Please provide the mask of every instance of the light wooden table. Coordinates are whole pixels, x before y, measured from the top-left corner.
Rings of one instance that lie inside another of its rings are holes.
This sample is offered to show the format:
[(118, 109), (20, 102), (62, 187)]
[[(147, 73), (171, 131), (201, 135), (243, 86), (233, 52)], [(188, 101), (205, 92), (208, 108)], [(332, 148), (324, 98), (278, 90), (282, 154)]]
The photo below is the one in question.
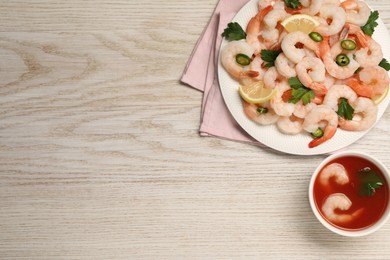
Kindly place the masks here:
[[(294, 156), (279, 153), (269, 149), (213, 138), (199, 138), (198, 131), (202, 93), (180, 84), (179, 79), (189, 56), (218, 0), (180, 1), (121, 0), (111, 1), (87, 1), (2, 0), (0, 4), (0, 259), (231, 259), (235, 258), (254, 259), (390, 259), (390, 223), (373, 235), (359, 239), (344, 238), (329, 232), (320, 225), (310, 210), (307, 197), (308, 182), (312, 171), (325, 156)], [(371, 153), (390, 167), (390, 109), (374, 129), (350, 147)], [(382, 0), (369, 0), (369, 4), (379, 11), (386, 25), (390, 29), (390, 3)]]

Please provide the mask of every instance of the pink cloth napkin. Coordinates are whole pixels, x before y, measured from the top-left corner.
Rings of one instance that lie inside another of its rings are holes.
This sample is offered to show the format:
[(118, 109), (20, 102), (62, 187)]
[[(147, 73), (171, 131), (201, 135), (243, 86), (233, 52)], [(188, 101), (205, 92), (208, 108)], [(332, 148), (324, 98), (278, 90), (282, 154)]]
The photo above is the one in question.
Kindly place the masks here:
[(182, 82), (191, 86), (194, 88), (204, 92), (203, 98), (200, 131), (200, 136), (214, 136), (226, 139), (261, 145), (261, 143), (257, 141), (243, 130), (234, 119), (227, 108), (221, 93), (218, 80), (217, 70), (219, 47), (222, 40), (222, 33), (234, 16), (249, 0), (220, 0), (207, 26), (200, 37), (191, 55), (181, 79)]

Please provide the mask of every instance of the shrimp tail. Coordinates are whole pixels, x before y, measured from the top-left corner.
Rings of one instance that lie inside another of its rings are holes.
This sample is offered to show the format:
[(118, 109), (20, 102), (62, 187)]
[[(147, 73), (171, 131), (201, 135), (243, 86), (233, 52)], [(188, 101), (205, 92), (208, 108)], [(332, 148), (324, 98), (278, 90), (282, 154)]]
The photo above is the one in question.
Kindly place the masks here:
[(341, 31), (339, 35), (339, 40), (346, 40), (348, 36), (349, 26), (345, 25)]
[(352, 88), (359, 96), (367, 97), (371, 97), (372, 95), (372, 88), (368, 87), (370, 86), (365, 86), (359, 83), (359, 80), (355, 78), (350, 78), (345, 81), (345, 84)]
[(324, 95), (320, 95), (316, 93), (315, 96), (311, 101), (313, 103), (317, 105), (319, 105), (323, 103), (325, 95), (324, 97)]
[(318, 95), (325, 95), (327, 93), (327, 89), (325, 85), (322, 84), (317, 82), (313, 82), (309, 87), (311, 89)]
[(252, 17), (247, 26), (246, 31), (247, 34), (256, 33), (257, 33), (260, 31), (261, 23), (266, 15), (271, 11), (273, 10), (273, 6), (271, 4), (260, 11), (253, 17)]
[(254, 78), (259, 76), (261, 74), (257, 71), (251, 71), (253, 70), (249, 71), (243, 72), (245, 76), (253, 77)]
[(362, 32), (360, 32), (356, 34), (356, 36), (360, 44), (363, 48), (367, 48), (369, 46), (370, 38), (370, 37), (366, 35)]
[(343, 2), (339, 5), (344, 9), (346, 10), (350, 9), (358, 7), (357, 6), (356, 1), (354, 0), (347, 0)]
[(319, 138), (314, 139), (308, 144), (309, 148), (313, 148), (323, 143), (332, 138), (335, 134), (337, 130), (337, 128), (331, 128), (327, 127), (326, 129), (325, 127), (325, 132), (323, 136)]
[(348, 23), (343, 27), (347, 30), (344, 31), (343, 29), (343, 33), (346, 33), (345, 37), (346, 36), (350, 33), (350, 34), (354, 34), (357, 38), (358, 41), (363, 48), (365, 48), (369, 46), (369, 41), (370, 43), (371, 38), (362, 31), (360, 27), (354, 24)]
[(268, 6), (264, 8), (258, 13), (259, 17), (260, 18), (258, 18), (261, 22), (267, 14), (271, 11), (273, 10), (273, 6), (272, 5), (268, 5)]
[(329, 36), (325, 36), (323, 40), (319, 45), (319, 54), (321, 58), (322, 58), (327, 55), (330, 50), (329, 40), (330, 38)]

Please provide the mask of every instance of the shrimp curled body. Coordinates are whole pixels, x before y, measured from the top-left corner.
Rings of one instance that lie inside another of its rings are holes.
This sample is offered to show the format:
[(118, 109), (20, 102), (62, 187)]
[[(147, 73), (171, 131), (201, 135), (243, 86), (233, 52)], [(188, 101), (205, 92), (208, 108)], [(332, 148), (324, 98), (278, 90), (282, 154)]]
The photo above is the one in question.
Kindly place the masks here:
[(275, 9), (275, 8), (267, 14), (264, 18), (264, 21), (265, 27), (261, 34), (264, 40), (264, 42), (267, 48), (269, 48), (273, 46), (278, 40), (280, 36), (280, 32), (277, 28), (278, 22), (282, 22), (285, 18), (289, 16), (289, 14), (283, 9)]
[(288, 78), (294, 77), (297, 75), (296, 72), (294, 65), (283, 53), (280, 53), (277, 57), (275, 61), (275, 66), (281, 76)]
[(288, 117), (280, 117), (278, 121), (277, 122), (277, 126), (280, 131), (285, 134), (294, 135), (298, 134), (303, 131), (302, 126), (302, 124), (303, 120), (299, 118), (292, 116)]
[(274, 111), (270, 109), (267, 113), (262, 114), (256, 111), (258, 107), (254, 104), (253, 104), (243, 101), (244, 111), (244, 112), (249, 119), (261, 125), (270, 125), (276, 123), (279, 117), (280, 116), (276, 115)]
[(357, 0), (348, 0), (341, 3), (341, 7), (345, 9), (346, 13), (346, 21), (352, 23), (353, 23), (359, 26), (364, 26), (367, 21), (370, 15), (371, 10), (370, 9), (367, 4), (363, 1)]
[(295, 108), (294, 104), (290, 103), (284, 101), (282, 96), (284, 92), (290, 89), (290, 87), (286, 81), (281, 81), (283, 82), (278, 83), (276, 87), (277, 92), (273, 98), (271, 99), (270, 104), (273, 109), (277, 115), (285, 117), (290, 117), (293, 113)]
[(327, 92), (327, 88), (322, 84), (319, 83), (325, 81), (325, 68), (322, 62), (319, 58), (309, 57), (305, 57), (296, 65), (296, 69), (298, 77), (301, 83), (305, 86), (312, 89), (319, 94), (324, 94)]
[(335, 111), (339, 110), (338, 109), (339, 98), (343, 98), (347, 99), (348, 103), (351, 104), (356, 101), (357, 97), (357, 94), (351, 88), (346, 85), (334, 85), (333, 87), (329, 89), (324, 99), (323, 104), (328, 106), (334, 110)]
[(341, 185), (347, 184), (349, 182), (349, 178), (345, 168), (344, 167), (344, 166), (338, 163), (332, 163), (324, 168), (321, 172), (319, 179), (321, 184), (326, 186), (329, 182), (331, 178), (334, 178), (335, 182)]
[(350, 61), (348, 65), (346, 66), (339, 66), (334, 59), (332, 55), (331, 49), (329, 43), (325, 40), (323, 40), (320, 45), (320, 54), (324, 64), (327, 72), (332, 76), (337, 79), (346, 79), (354, 75), (355, 71), (360, 67), (360, 65), (354, 58), (353, 60), (353, 56), (351, 53), (347, 54), (348, 57)]
[(306, 53), (304, 49), (300, 49), (296, 47), (296, 43), (301, 43), (307, 48), (313, 51), (317, 54), (319, 55), (319, 45), (315, 42), (306, 34), (302, 32), (298, 31), (290, 33), (283, 38), (281, 45), (283, 52), (288, 59), (293, 62), (296, 63), (300, 62), (306, 55)]
[(377, 107), (372, 100), (364, 97), (359, 97), (353, 105), (354, 111), (354, 116), (352, 120), (347, 120), (343, 118), (339, 118), (339, 125), (341, 129), (352, 131), (363, 131), (368, 129), (374, 125), (376, 121), (378, 108)]
[(341, 193), (335, 193), (330, 195), (329, 195), (322, 206), (322, 211), (326, 218), (330, 221), (336, 224), (339, 224), (346, 223), (350, 222), (360, 215), (364, 209), (362, 208), (355, 211), (351, 214), (343, 213), (345, 214), (337, 214), (336, 209), (342, 210), (343, 211), (347, 211), (352, 206), (352, 202), (351, 201), (345, 194)]
[(315, 147), (327, 141), (333, 137), (336, 132), (338, 124), (338, 115), (334, 110), (329, 107), (324, 105), (320, 105), (312, 109), (308, 114), (305, 119), (303, 123), (303, 129), (310, 133), (314, 132), (320, 127), (320, 123), (325, 122), (326, 124), (324, 131), (324, 135), (321, 137), (312, 140), (309, 144), (309, 148)]
[(340, 32), (343, 28), (345, 24), (346, 20), (346, 14), (344, 10), (340, 7), (332, 5), (326, 4), (322, 6), (320, 11), (319, 16), (326, 20), (331, 18), (332, 22), (329, 24), (322, 24), (315, 29), (317, 32), (325, 36), (328, 36), (336, 34)]
[(358, 73), (356, 77), (350, 78), (345, 81), (345, 84), (349, 86), (360, 96), (372, 98), (376, 96), (382, 95), (386, 90), (390, 83), (390, 79), (388, 74), (386, 70), (378, 66), (368, 67), (363, 69)]
[(242, 66), (236, 62), (236, 56), (239, 54), (243, 54), (251, 58), (254, 53), (254, 48), (243, 40), (239, 41), (234, 41), (230, 42), (222, 49), (221, 56), (221, 62), (223, 66), (229, 74), (237, 80), (241, 80), (250, 77), (255, 77), (259, 76), (259, 72), (249, 70), (249, 66)]

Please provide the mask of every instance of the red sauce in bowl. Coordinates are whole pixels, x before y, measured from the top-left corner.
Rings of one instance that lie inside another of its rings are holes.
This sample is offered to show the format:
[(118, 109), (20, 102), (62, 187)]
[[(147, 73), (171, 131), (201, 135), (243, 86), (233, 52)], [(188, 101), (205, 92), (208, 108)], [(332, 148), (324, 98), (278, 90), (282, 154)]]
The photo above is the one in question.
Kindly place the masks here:
[[(385, 211), (388, 204), (389, 196), (388, 184), (380, 169), (371, 162), (363, 158), (355, 156), (344, 156), (333, 160), (323, 167), (317, 177), (314, 183), (313, 194), (317, 209), (326, 221), (335, 226), (342, 229), (353, 230), (359, 230), (370, 226), (376, 223), (381, 218)], [(329, 196), (336, 193), (341, 193), (346, 195), (352, 203), (351, 207), (347, 210), (334, 209), (335, 214), (348, 214), (350, 215), (359, 210), (361, 212), (356, 216), (352, 217), (351, 220), (336, 224), (329, 220), (322, 209), (324, 203)], [(374, 171), (383, 181), (383, 185), (375, 190), (374, 196), (368, 196), (360, 194), (361, 182), (358, 172), (367, 167)], [(344, 166), (349, 178), (349, 182), (342, 185), (336, 182), (335, 178), (332, 176), (327, 184), (321, 183), (319, 178), (325, 167), (334, 163), (338, 163)]]

